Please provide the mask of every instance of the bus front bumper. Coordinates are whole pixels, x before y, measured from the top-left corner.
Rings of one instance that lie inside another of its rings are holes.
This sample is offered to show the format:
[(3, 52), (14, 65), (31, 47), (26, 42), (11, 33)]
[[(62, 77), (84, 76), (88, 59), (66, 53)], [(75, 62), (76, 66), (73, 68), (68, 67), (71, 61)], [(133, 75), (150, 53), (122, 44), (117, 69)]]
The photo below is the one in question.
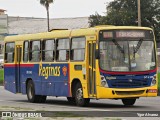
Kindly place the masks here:
[(128, 88), (126, 89), (122, 88), (124, 89), (120, 88), (122, 89), (118, 88), (109, 88), (101, 87), (97, 87), (97, 97), (98, 99), (105, 98), (114, 99), (127, 98), (131, 98), (135, 97), (133, 98), (146, 97), (156, 97), (158, 92), (157, 86), (151, 86), (153, 87), (137, 88)]

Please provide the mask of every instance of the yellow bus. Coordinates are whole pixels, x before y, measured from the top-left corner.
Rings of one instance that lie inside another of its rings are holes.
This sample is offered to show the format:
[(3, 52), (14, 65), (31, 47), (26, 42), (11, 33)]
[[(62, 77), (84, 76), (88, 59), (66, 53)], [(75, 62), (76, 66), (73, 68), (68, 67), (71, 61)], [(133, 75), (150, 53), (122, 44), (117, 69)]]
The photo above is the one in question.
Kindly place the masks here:
[(37, 102), (41, 103), (46, 101), (46, 96), (63, 96), (67, 97), (68, 101), (79, 106), (84, 106), (88, 105), (91, 99), (121, 99), (124, 105), (134, 105), (135, 101), (140, 97), (153, 97), (157, 96), (157, 68), (156, 45), (154, 34), (152, 29), (145, 27), (117, 26), (109, 26), (98, 26), (84, 29), (66, 30), (54, 30), (50, 32), (43, 33), (9, 36), (5, 38), (4, 67), (4, 85), (5, 89), (14, 93), (18, 93), (27, 94), (28, 100), (30, 102)]

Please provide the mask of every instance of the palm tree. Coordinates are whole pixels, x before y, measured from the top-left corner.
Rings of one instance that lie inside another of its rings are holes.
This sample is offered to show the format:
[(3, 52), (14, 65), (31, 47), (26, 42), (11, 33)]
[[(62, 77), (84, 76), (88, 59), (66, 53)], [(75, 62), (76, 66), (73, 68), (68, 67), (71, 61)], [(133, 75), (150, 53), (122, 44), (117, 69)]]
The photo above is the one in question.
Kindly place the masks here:
[(49, 5), (55, 1), (53, 0), (40, 0), (40, 4), (44, 6), (46, 8), (47, 14), (47, 19), (48, 31), (50, 30), (49, 25)]

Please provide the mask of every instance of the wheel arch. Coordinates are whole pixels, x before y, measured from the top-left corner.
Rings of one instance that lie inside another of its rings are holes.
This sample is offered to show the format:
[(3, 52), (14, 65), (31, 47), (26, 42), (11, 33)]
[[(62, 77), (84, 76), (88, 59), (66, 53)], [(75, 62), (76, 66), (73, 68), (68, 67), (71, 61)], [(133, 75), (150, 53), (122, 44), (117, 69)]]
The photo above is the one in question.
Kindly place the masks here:
[(34, 83), (33, 80), (31, 78), (27, 78), (25, 83), (27, 84), (25, 84), (26, 88), (26, 94), (27, 92), (27, 85), (29, 81), (32, 81), (34, 85)]
[(71, 93), (72, 97), (75, 97), (74, 92), (74, 90), (77, 83), (78, 85), (78, 83), (82, 85), (80, 80), (78, 78), (74, 78), (72, 81), (71, 86)]

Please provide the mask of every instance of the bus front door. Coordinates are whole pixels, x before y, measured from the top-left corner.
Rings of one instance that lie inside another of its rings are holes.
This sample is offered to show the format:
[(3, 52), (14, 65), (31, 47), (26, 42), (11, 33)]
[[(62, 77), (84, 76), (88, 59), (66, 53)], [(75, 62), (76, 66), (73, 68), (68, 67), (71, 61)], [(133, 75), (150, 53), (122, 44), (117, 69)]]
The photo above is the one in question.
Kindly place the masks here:
[(94, 98), (95, 96), (96, 98), (96, 61), (95, 57), (96, 45), (96, 41), (95, 41), (91, 40), (93, 41), (88, 41), (88, 69), (89, 67), (88, 72), (88, 85), (89, 91), (88, 89), (89, 92), (89, 96)]
[(16, 89), (16, 93), (21, 93), (21, 88), (20, 75), (20, 66), (21, 60), (22, 56), (21, 58), (22, 54), (22, 46), (18, 45), (16, 47), (16, 57), (15, 61), (16, 59), (16, 64), (15, 75), (15, 79)]

